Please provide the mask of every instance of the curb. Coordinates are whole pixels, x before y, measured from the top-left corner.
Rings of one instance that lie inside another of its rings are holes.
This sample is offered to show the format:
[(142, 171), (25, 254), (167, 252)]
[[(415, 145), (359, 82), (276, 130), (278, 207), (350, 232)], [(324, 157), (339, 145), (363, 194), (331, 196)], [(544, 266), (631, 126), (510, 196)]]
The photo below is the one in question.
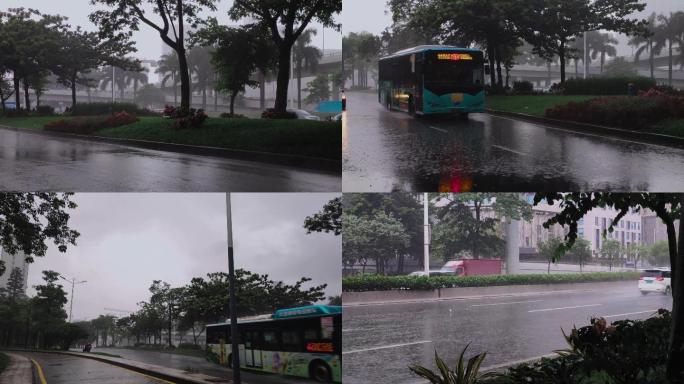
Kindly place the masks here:
[(684, 137), (680, 137), (662, 134), (636, 131), (624, 129), (571, 121), (554, 119), (543, 117), (529, 115), (515, 112), (504, 111), (489, 109), (485, 109), (486, 113), (497, 116), (510, 117), (535, 123), (549, 125), (553, 128), (561, 128), (583, 133), (591, 133), (623, 139), (630, 139), (644, 143), (680, 148), (684, 148)]
[(341, 175), (342, 164), (341, 160), (333, 160), (324, 158), (256, 151), (229, 149), (217, 147), (192, 145), (123, 138), (113, 138), (101, 136), (85, 135), (43, 131), (0, 125), (0, 128), (25, 133), (55, 137), (91, 141), (130, 146), (147, 149), (196, 155), (218, 157), (274, 164), (314, 170)]
[(565, 294), (594, 291), (598, 289), (607, 289), (619, 285), (635, 284), (630, 280), (622, 280), (618, 281), (571, 283), (523, 285), (507, 285), (480, 287), (469, 287), (447, 288), (420, 291), (404, 290), (352, 292), (342, 292), (343, 307), (353, 307), (431, 302), (473, 300), (495, 298), (541, 296), (560, 293)]
[[(35, 353), (43, 353), (65, 355), (89, 359), (116, 366), (140, 373), (155, 378), (172, 382), (176, 384), (187, 384), (232, 383), (232, 380), (219, 378), (197, 373), (188, 373), (178, 369), (158, 366), (146, 363), (141, 363), (138, 365), (128, 364), (118, 358), (111, 358), (104, 356), (93, 355), (75, 352), (57, 351), (35, 350), (4, 350), (9, 351)], [(171, 372), (167, 373), (160, 372), (151, 368), (158, 367)], [(192, 375), (197, 378), (184, 377), (180, 374)]]

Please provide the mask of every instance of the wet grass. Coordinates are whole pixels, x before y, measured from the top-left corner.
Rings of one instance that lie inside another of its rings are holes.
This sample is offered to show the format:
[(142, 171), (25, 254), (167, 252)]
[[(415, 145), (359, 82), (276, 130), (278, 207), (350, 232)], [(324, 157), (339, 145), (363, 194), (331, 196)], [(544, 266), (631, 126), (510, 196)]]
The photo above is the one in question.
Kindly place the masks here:
[(517, 95), (513, 96), (487, 96), (485, 100), (487, 108), (495, 110), (510, 112), (521, 113), (540, 117), (544, 116), (545, 110), (557, 105), (567, 104), (569, 102), (577, 102), (599, 97), (590, 95)]
[(10, 361), (10, 357), (7, 355), (3, 353), (0, 353), (0, 375), (9, 365)]
[[(169, 143), (216, 147), (230, 149), (308, 156), (337, 160), (341, 159), (341, 124), (337, 122), (297, 120), (243, 119), (209, 118), (201, 128), (194, 129), (178, 130), (172, 128), (172, 120), (155, 117), (141, 117), (138, 122), (124, 126), (99, 130), (95, 135), (116, 138), (136, 139)], [(0, 125), (37, 130), (42, 130), (44, 125), (52, 121), (65, 118), (61, 116), (44, 117), (0, 118)]]
[(672, 119), (663, 122), (653, 127), (653, 132), (656, 133), (664, 134), (673, 136), (684, 137), (684, 119)]

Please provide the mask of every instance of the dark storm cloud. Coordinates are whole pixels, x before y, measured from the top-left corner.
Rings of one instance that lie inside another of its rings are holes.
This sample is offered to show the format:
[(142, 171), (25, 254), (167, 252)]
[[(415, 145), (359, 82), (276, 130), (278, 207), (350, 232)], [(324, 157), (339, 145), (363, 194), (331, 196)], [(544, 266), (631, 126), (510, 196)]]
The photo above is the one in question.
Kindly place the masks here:
[[(72, 212), (71, 226), (82, 233), (77, 245), (62, 255), (52, 246), (45, 258), (39, 258), (30, 266), (29, 286), (39, 284), (42, 270), (55, 270), (70, 278), (75, 277), (89, 283), (77, 286), (74, 304), (74, 319), (92, 318), (102, 313), (122, 314), (103, 309), (135, 310), (139, 301), (148, 300), (150, 283), (156, 279), (167, 281), (174, 286), (184, 285), (193, 277), (216, 271), (228, 271), (227, 258), (225, 202), (225, 194), (76, 194), (75, 199), (80, 206)], [(324, 203), (336, 195), (316, 194), (241, 194), (233, 198), (233, 228), (236, 246), (236, 267), (269, 274), (273, 279), (293, 282), (303, 275), (312, 277), (315, 284), (329, 283), (328, 295), (340, 294), (341, 240), (331, 235), (307, 235), (302, 226), (304, 217), (320, 209)]]

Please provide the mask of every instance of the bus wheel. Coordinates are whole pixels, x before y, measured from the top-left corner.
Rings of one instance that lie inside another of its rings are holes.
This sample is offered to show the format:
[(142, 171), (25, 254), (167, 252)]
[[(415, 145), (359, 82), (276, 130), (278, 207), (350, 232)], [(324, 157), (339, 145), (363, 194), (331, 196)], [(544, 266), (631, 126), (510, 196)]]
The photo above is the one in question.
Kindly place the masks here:
[(228, 357), (228, 367), (232, 369), (233, 367), (233, 363), (232, 354), (229, 354)]
[(310, 377), (318, 382), (332, 382), (332, 377), (331, 371), (328, 365), (322, 361), (318, 360), (311, 363), (310, 369)]

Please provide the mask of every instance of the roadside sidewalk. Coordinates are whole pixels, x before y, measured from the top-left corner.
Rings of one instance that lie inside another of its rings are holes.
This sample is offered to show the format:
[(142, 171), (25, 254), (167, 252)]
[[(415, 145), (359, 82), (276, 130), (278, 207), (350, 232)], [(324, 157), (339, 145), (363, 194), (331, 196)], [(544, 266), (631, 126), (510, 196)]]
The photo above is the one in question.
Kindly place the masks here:
[(453, 300), (472, 300), (503, 297), (522, 297), (564, 293), (568, 294), (582, 292), (589, 292), (599, 290), (619, 289), (627, 287), (636, 287), (636, 281), (619, 281), (617, 282), (603, 282), (531, 285), (511, 285), (480, 287), (446, 288), (419, 291), (415, 290), (374, 291), (362, 292), (343, 292), (342, 296), (343, 306), (348, 307), (373, 305), (402, 304), (417, 302), (433, 302)]
[(12, 353), (6, 353), (10, 358), (10, 364), (2, 374), (0, 374), (0, 383), (5, 384), (29, 384), (33, 383), (33, 372), (32, 363), (30, 359), (26, 357)]

